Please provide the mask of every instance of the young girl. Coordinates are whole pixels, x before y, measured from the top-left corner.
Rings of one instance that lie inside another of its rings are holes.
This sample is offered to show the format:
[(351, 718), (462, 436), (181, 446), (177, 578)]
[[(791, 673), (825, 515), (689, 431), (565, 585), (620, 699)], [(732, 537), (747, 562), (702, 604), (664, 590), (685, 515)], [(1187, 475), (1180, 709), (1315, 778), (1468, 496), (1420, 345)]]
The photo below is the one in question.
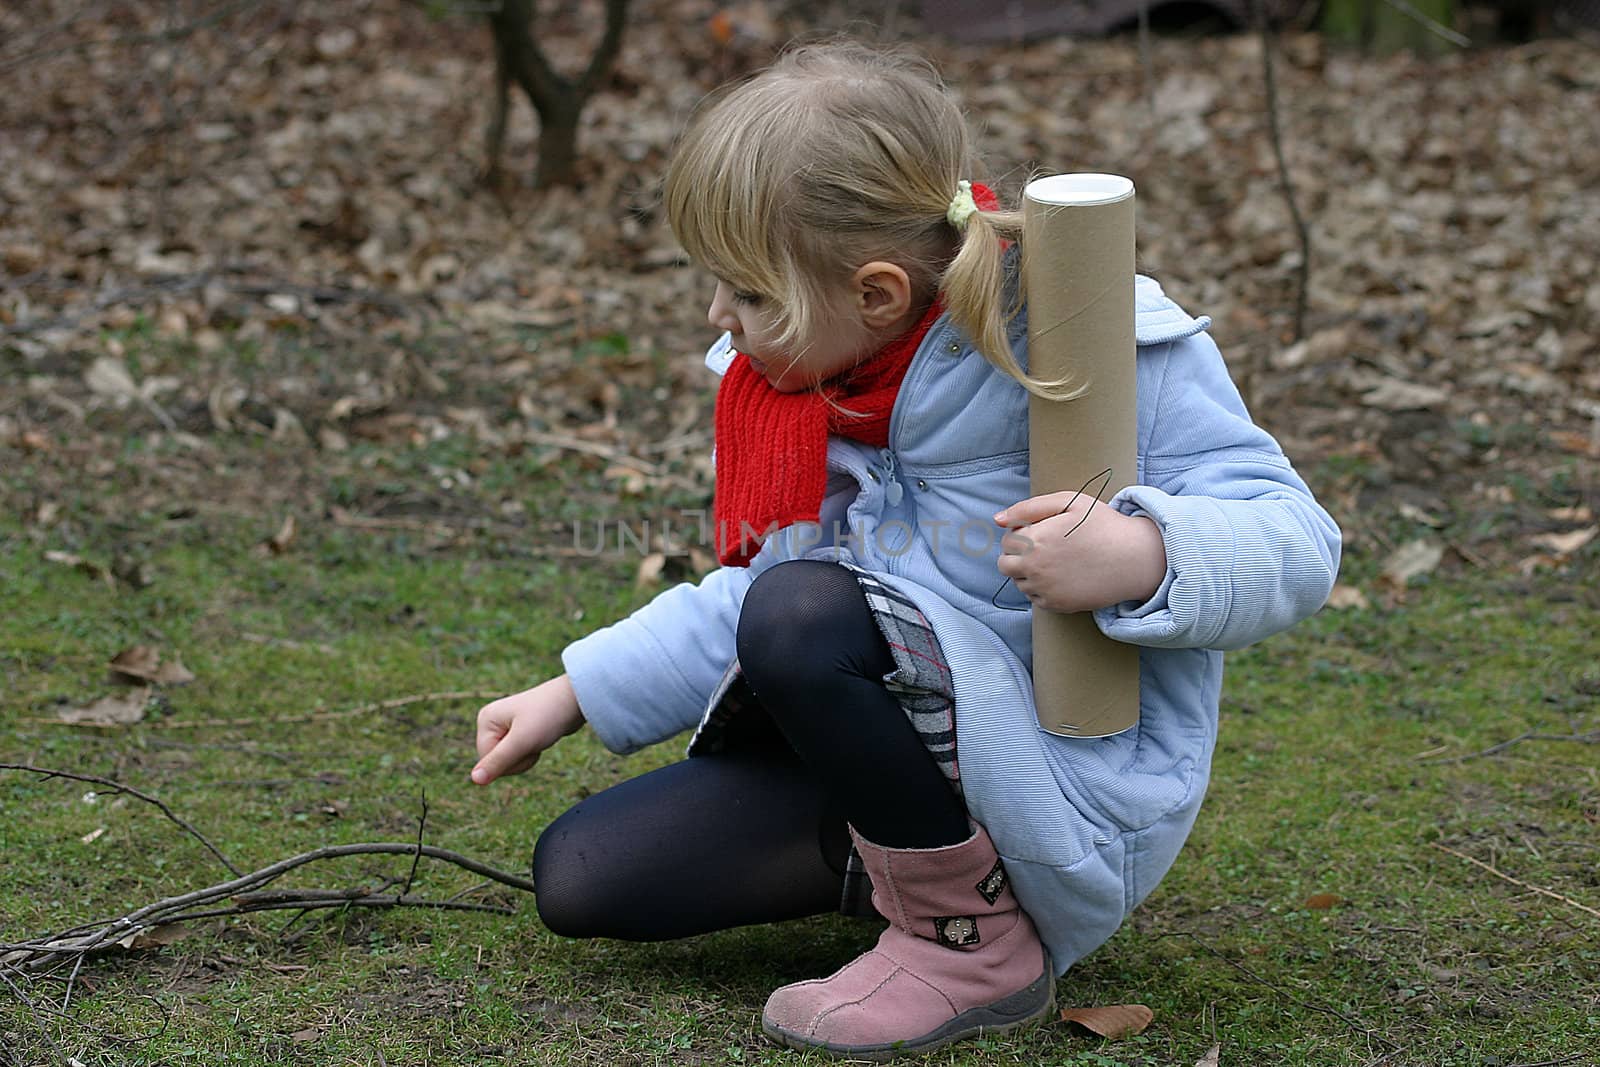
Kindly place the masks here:
[[(565, 649), (565, 675), (488, 705), (478, 714), (476, 783), (529, 769), (546, 749), (587, 722), (610, 749), (626, 753), (699, 725), (686, 759), (585, 799), (544, 830), (533, 857), (539, 912), (552, 931), (571, 936), (661, 939), (836, 910), (869, 914), (864, 897), (890, 923), (875, 947), (828, 978), (788, 985), (770, 995), (761, 1025), (776, 1042), (875, 1059), (1037, 1021), (1051, 1009), (1055, 977), (1108, 938), (1167, 871), (1195, 819), (1214, 752), (1223, 651), (1259, 640), (1318, 610), (1335, 579), (1340, 534), (1271, 437), (1252, 423), (1206, 330), (1144, 277), (1137, 280), (1138, 479), (1107, 503), (1067, 493), (1028, 498), (1027, 394), (1071, 390), (1027, 376), (1026, 309), (1015, 300), (1021, 220), (970, 179), (975, 170), (961, 113), (925, 64), (851, 45), (804, 46), (704, 104), (683, 137), (665, 183), (667, 217), (682, 246), (716, 278), (708, 319), (727, 335), (707, 360), (723, 371), (715, 419), (718, 570)], [(1030, 611), (1091, 612), (1106, 636), (1141, 646), (1141, 717), (1136, 729), (1104, 739), (1068, 739), (1040, 731), (1031, 699)]]

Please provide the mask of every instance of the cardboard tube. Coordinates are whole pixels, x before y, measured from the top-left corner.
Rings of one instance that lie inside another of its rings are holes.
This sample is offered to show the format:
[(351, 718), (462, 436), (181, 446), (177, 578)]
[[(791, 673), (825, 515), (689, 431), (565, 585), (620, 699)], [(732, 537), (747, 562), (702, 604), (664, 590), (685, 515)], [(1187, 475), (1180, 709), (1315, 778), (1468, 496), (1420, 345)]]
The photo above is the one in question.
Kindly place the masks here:
[[(1084, 392), (1070, 401), (1030, 400), (1030, 464), (1033, 495), (1076, 490), (1106, 500), (1136, 479), (1136, 398), (1134, 312), (1134, 185), (1128, 178), (1106, 174), (1062, 174), (1031, 181), (1024, 191), (1023, 281), (1027, 298), (1030, 374), (1045, 381), (1066, 377)], [(1139, 712), (1139, 649), (1102, 636), (1089, 612), (1065, 614), (1035, 608), (1033, 613), (1034, 695), (1040, 727), (1054, 734), (1086, 738), (1113, 735), (1136, 725)]]

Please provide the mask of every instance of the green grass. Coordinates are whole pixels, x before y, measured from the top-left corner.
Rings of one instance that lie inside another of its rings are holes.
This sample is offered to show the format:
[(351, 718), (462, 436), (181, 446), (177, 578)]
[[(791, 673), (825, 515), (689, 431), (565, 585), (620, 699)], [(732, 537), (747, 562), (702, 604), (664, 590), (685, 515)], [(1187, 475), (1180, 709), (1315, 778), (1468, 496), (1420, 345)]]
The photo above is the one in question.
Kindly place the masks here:
[[(1112, 1043), (1057, 1024), (1016, 1038), (975, 1040), (930, 1058), (933, 1064), (1191, 1065), (1217, 1040), (1224, 1063), (1290, 1065), (1592, 1063), (1600, 1043), (1600, 917), (1494, 876), (1439, 845), (1591, 908), (1600, 907), (1600, 775), (1592, 744), (1530, 739), (1494, 755), (1453, 762), (1527, 731), (1560, 735), (1595, 731), (1600, 669), (1593, 660), (1600, 610), (1558, 574), (1520, 581), (1484, 577), (1424, 582), (1396, 607), (1332, 613), (1232, 658), (1211, 796), (1176, 870), (1114, 939), (1060, 982), (1062, 1004), (1148, 1003), (1156, 1017), (1145, 1034)], [(521, 872), (540, 828), (577, 798), (678, 755), (678, 745), (618, 760), (583, 733), (558, 746), (531, 774), (481, 790), (470, 786), (472, 700), (439, 700), (316, 722), (282, 722), (410, 694), (456, 690), (515, 691), (556, 671), (562, 645), (642, 601), (627, 557), (575, 562), (490, 538), (439, 548), (411, 535), (364, 533), (313, 521), (285, 555), (261, 554), (262, 523), (209, 514), (170, 519), (159, 508), (106, 517), (69, 509), (71, 537), (0, 525), (1, 759), (112, 777), (164, 799), (246, 870), (325, 843), (413, 839), (425, 794), (428, 841)], [(872, 925), (831, 917), (657, 945), (564, 941), (544, 932), (529, 899), (498, 890), (489, 897), (518, 904), (514, 917), (414, 910), (268, 914), (209, 922), (168, 948), (94, 960), (78, 978), (69, 1013), (31, 1012), (0, 989), (0, 1032), (17, 1063), (152, 1064), (821, 1063), (765, 1045), (755, 1023), (771, 987), (829, 970), (872, 941)], [(73, 782), (0, 771), (0, 943), (60, 929), (225, 878), (221, 865), (148, 805)], [(164, 690), (144, 724), (91, 731), (50, 724), (59, 709), (106, 692), (105, 661), (139, 642), (179, 655), (198, 680)], [(144, 562), (150, 586), (111, 585), (42, 558), (47, 547), (105, 560), (130, 550)], [(408, 862), (365, 857), (305, 867), (293, 885), (344, 887), (404, 873)], [(442, 898), (474, 884), (465, 871), (424, 864), (415, 891)], [(1305, 906), (1316, 893), (1340, 898), (1330, 909)], [(60, 982), (34, 988), (59, 999)]]

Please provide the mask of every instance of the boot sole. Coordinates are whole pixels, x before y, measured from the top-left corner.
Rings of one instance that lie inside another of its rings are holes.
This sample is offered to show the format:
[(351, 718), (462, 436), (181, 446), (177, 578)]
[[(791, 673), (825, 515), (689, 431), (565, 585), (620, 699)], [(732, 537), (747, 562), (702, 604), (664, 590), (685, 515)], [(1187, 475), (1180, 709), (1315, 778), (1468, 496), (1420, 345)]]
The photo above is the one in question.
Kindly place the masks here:
[(968, 1037), (1009, 1032), (1035, 1024), (1049, 1014), (1054, 1005), (1055, 977), (1046, 952), (1044, 970), (1040, 977), (1021, 990), (989, 1005), (970, 1009), (920, 1037), (881, 1044), (848, 1045), (818, 1041), (780, 1027), (763, 1017), (762, 1028), (765, 1035), (776, 1043), (798, 1050), (818, 1050), (840, 1057), (877, 1062), (887, 1061), (897, 1056), (921, 1054)]

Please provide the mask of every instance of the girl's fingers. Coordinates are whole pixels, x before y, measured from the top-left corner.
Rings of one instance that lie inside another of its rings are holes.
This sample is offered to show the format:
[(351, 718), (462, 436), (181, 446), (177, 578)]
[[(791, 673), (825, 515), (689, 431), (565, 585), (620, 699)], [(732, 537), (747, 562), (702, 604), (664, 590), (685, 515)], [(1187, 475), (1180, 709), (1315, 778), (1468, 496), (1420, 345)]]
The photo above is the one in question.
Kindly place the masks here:
[(488, 754), (506, 735), (510, 728), (509, 716), (503, 714), (500, 706), (503, 701), (496, 701), (481, 708), (477, 718), (475, 739), (477, 754), (482, 757)]
[(538, 751), (527, 754), (514, 753), (509, 744), (503, 744), (483, 757), (471, 771), (470, 777), (475, 784), (486, 785), (500, 777), (522, 773), (533, 766), (540, 756)]
[(1082, 499), (1086, 494), (1064, 491), (1032, 497), (1013, 504), (995, 515), (994, 520), (999, 526), (1018, 527), (1031, 524), (1061, 513), (1076, 497)]
[(1002, 560), (1026, 554), (1036, 546), (1035, 540), (1027, 534), (1019, 531), (1014, 531), (1003, 536), (1000, 543)]

